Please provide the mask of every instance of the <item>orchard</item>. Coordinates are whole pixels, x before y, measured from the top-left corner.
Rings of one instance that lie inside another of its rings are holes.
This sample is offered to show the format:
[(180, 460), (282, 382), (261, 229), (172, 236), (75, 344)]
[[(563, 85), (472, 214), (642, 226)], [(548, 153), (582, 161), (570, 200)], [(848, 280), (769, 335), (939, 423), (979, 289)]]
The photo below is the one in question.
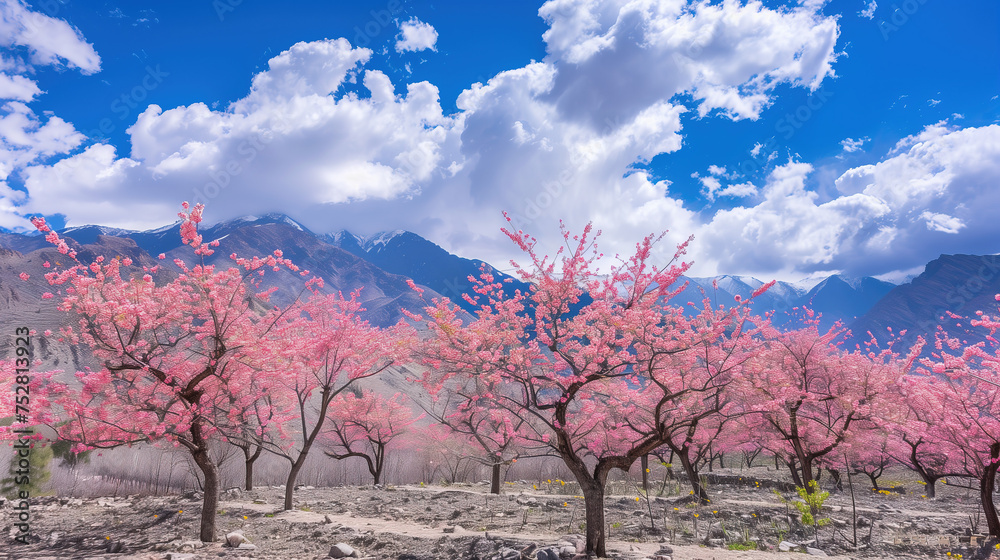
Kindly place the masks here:
[[(207, 264), (219, 241), (205, 242), (198, 230), (204, 207), (184, 205), (180, 237), (189, 254), (151, 267), (108, 255), (82, 258), (40, 218), (34, 225), (65, 258), (44, 277), (55, 293), (44, 297), (68, 317), (62, 333), (32, 333), (89, 349), (93, 367), (71, 374), (33, 373), (30, 383), (16, 372), (27, 363), (15, 358), (0, 364), (0, 419), (0, 437), (38, 447), (70, 443), (73, 454), (147, 444), (174, 450), (192, 462), (201, 497), (198, 540), (211, 543), (219, 539), (223, 492), (220, 449), (236, 450), (242, 458), (241, 488), (253, 492), (260, 458), (282, 465), (281, 510), (294, 510), (299, 477), (306, 463), (362, 465), (375, 489), (389, 494), (387, 467), (396, 456), (423, 457), (426, 482), (454, 479), (483, 467), (490, 475), (489, 489), (481, 488), (486, 505), (517, 488), (526, 495), (562, 494), (567, 484), (577, 493), (566, 499), (567, 529), (582, 528), (582, 551), (604, 557), (622, 523), (608, 519), (609, 500), (618, 504), (622, 482), (640, 478), (630, 490), (647, 511), (648, 536), (677, 538), (668, 521), (691, 511), (694, 536), (708, 536), (719, 514), (718, 469), (766, 464), (798, 516), (789, 516), (788, 527), (819, 543), (830, 495), (855, 497), (855, 492), (893, 493), (879, 481), (888, 472), (911, 471), (927, 500), (954, 499), (936, 496), (942, 480), (959, 481), (975, 490), (988, 542), (1000, 540), (1000, 520), (993, 500), (1000, 457), (1000, 348), (994, 339), (1000, 320), (985, 310), (967, 323), (989, 334), (984, 343), (969, 344), (938, 331), (909, 348), (851, 343), (841, 324), (824, 330), (810, 313), (792, 329), (777, 328), (770, 316), (753, 313), (752, 303), (772, 285), (766, 283), (750, 297), (719, 305), (708, 293), (699, 306), (673, 302), (685, 286), (687, 242), (662, 252), (663, 235), (642, 238), (631, 255), (608, 257), (598, 250), (599, 233), (589, 226), (577, 234), (563, 228), (564, 246), (549, 256), (533, 237), (512, 227), (503, 231), (525, 256), (515, 269), (529, 291), (505, 291), (505, 281), (484, 268), (465, 300), (476, 308), (472, 315), (447, 298), (435, 299), (387, 329), (363, 321), (360, 293), (326, 293), (322, 280), (301, 269), (277, 247), (269, 255), (231, 255), (230, 267)], [(399, 366), (407, 368), (414, 391), (381, 394), (370, 384)], [(267, 273), (294, 272), (302, 284), (282, 298), (262, 286)], [(850, 529), (841, 528), (841, 537), (857, 550), (876, 545), (859, 539), (856, 507)], [(746, 537), (743, 545), (764, 548), (777, 542)], [(31, 397), (31, 408), (19, 409), (18, 390)], [(566, 478), (540, 477), (542, 465)], [(759, 490), (760, 479), (744, 483)]]

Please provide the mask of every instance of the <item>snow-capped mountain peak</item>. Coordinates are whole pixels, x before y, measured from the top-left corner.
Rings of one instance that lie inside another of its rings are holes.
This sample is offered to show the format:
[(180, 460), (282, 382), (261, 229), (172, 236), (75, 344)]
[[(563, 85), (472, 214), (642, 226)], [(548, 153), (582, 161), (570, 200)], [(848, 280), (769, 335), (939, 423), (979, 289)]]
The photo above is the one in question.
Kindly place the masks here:
[(397, 237), (408, 233), (407, 231), (400, 229), (399, 230), (380, 232), (372, 235), (365, 238), (361, 244), (366, 251), (370, 251), (380, 246), (384, 246)]

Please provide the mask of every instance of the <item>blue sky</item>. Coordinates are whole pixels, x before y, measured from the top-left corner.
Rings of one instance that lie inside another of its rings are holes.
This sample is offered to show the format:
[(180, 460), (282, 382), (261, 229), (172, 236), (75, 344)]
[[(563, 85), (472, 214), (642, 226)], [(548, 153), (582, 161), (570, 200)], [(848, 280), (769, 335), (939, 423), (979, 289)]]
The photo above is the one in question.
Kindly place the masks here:
[(672, 243), (695, 235), (690, 255), (699, 274), (729, 273), (788, 279), (832, 272), (895, 278), (911, 274), (941, 253), (997, 253), (1000, 245), (1000, 124), (1000, 4), (987, 0), (874, 2), (870, 0), (727, 2), (558, 0), (542, 3), (243, 1), (108, 2), (0, 0), (0, 227), (18, 231), (34, 213), (71, 226), (94, 223), (144, 230), (171, 222), (181, 200), (206, 202), (208, 221), (270, 211), (285, 212), (319, 233), (347, 228), (362, 235), (397, 228), (410, 229), (459, 254), (502, 263), (517, 254), (500, 232), (503, 211), (553, 251), (559, 245), (558, 220), (577, 230), (590, 220), (602, 230), (605, 252), (626, 252), (646, 233), (671, 230), (657, 257), (666, 261)]

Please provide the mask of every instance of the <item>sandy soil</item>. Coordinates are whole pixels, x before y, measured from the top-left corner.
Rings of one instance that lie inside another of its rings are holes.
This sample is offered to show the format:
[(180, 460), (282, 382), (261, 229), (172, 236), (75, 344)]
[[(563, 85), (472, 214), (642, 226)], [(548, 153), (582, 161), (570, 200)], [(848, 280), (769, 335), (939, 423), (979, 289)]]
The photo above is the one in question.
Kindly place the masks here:
[[(200, 499), (196, 493), (168, 496), (135, 496), (91, 499), (39, 498), (31, 503), (33, 543), (26, 546), (8, 540), (0, 549), (0, 560), (53, 558), (177, 559), (240, 558), (298, 560), (327, 558), (334, 543), (347, 543), (363, 558), (402, 560), (521, 558), (515, 552), (535, 544), (538, 550), (567, 544), (582, 532), (583, 502), (572, 482), (506, 483), (501, 496), (489, 496), (487, 484), (436, 486), (301, 488), (296, 492), (296, 510), (281, 511), (282, 489), (228, 490), (220, 506), (217, 529), (221, 540), (231, 531), (241, 531), (254, 548), (240, 549), (197, 541)], [(780, 540), (813, 545), (813, 531), (803, 529), (794, 509), (768, 488), (763, 473), (744, 472), (738, 485), (710, 485), (711, 505), (694, 507), (682, 486), (666, 486), (676, 494), (646, 500), (625, 483), (613, 485), (606, 503), (610, 557), (625, 560), (652, 558), (658, 553), (682, 560), (769, 560), (806, 557), (800, 551), (779, 551)], [(948, 552), (968, 558), (988, 556), (988, 550), (969, 545), (978, 507), (974, 491), (943, 485), (933, 501), (921, 496), (922, 487), (910, 481), (898, 491), (876, 493), (856, 487), (859, 547), (851, 547), (853, 514), (848, 493), (834, 493), (827, 501), (822, 515), (831, 520), (819, 530), (819, 548), (834, 559), (887, 559), (948, 558)], [(0, 525), (6, 537), (15, 533), (11, 504), (0, 507)], [(740, 546), (756, 546), (758, 550), (729, 550)], [(975, 528), (985, 530), (981, 520)]]

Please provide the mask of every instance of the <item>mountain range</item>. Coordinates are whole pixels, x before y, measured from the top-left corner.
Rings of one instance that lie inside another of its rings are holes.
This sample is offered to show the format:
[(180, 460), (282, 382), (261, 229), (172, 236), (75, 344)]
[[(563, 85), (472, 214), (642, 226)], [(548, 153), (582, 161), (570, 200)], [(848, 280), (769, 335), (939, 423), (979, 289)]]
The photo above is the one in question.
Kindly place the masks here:
[[(528, 291), (529, 286), (482, 261), (458, 257), (414, 233), (400, 230), (362, 237), (343, 230), (328, 234), (317, 234), (285, 215), (272, 214), (235, 219), (200, 230), (206, 241), (218, 240), (221, 244), (207, 264), (230, 266), (229, 254), (267, 255), (277, 248), (302, 268), (323, 279), (327, 290), (348, 293), (358, 290), (368, 320), (376, 325), (390, 325), (404, 317), (403, 310), (418, 312), (434, 298), (447, 297), (473, 314), (476, 307), (460, 296), (471, 291), (470, 277), (485, 271), (510, 281), (504, 289)], [(942, 322), (950, 333), (981, 340), (984, 333), (966, 331), (947, 319), (945, 311), (971, 316), (978, 310), (996, 313), (994, 294), (1000, 293), (1000, 256), (944, 255), (929, 263), (922, 274), (899, 286), (870, 277), (853, 278), (837, 275), (795, 283), (778, 282), (751, 304), (756, 313), (772, 312), (775, 323), (788, 328), (808, 308), (820, 315), (820, 327), (826, 328), (838, 321), (850, 328), (857, 340), (867, 340), (869, 332), (882, 342), (904, 330), (903, 341), (908, 344)], [(50, 290), (44, 279), (44, 261), (58, 262), (63, 257), (38, 234), (0, 233), (0, 310), (7, 324), (22, 323), (40, 332), (47, 329), (56, 330), (66, 319), (51, 302), (39, 299), (42, 293)], [(148, 231), (131, 231), (92, 225), (64, 229), (60, 233), (79, 252), (82, 263), (98, 255), (129, 255), (138, 267), (159, 265), (158, 254), (190, 261), (191, 249), (180, 244), (179, 223)], [(674, 303), (700, 302), (707, 297), (714, 304), (729, 304), (738, 296), (745, 300), (764, 283), (759, 278), (723, 275), (709, 278), (684, 277), (687, 284)], [(76, 349), (56, 349), (43, 341), (39, 358), (54, 366), (70, 367), (81, 361)], [(301, 278), (287, 271), (267, 276), (270, 285), (287, 288), (301, 285)], [(408, 288), (408, 278), (424, 289), (422, 295)], [(26, 283), (17, 276), (23, 271), (31, 276)], [(9, 342), (0, 339), (0, 353)], [(284, 289), (287, 298), (296, 294)]]

